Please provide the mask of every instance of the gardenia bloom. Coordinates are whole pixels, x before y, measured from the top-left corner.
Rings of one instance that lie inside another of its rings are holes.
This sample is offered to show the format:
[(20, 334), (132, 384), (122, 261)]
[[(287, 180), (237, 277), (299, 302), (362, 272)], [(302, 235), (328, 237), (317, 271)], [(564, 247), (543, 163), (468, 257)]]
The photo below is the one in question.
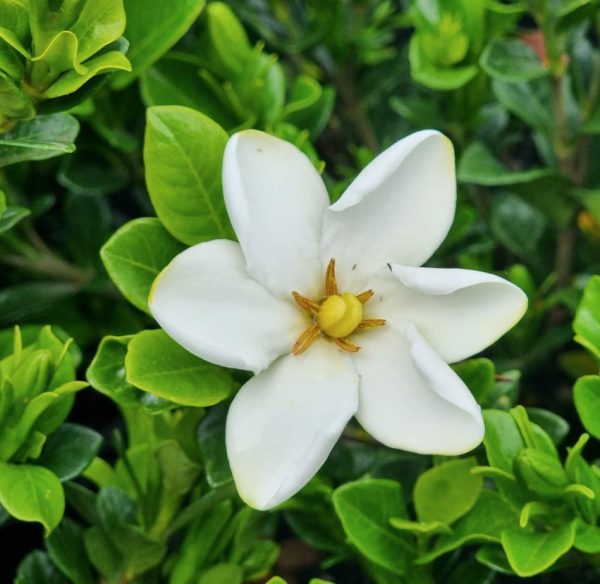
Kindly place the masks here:
[(228, 458), (240, 496), (252, 507), (266, 510), (288, 499), (307, 483), (324, 462), (350, 419), (355, 416), (365, 430), (386, 446), (415, 452), (454, 455), (469, 451), (481, 442), (484, 432), (481, 410), (466, 386), (447, 364), (464, 359), (487, 347), (518, 322), (526, 310), (527, 298), (519, 288), (499, 277), (473, 270), (420, 268), (443, 241), (453, 221), (456, 199), (453, 147), (448, 139), (436, 131), (419, 131), (394, 144), (369, 164), (331, 207), (323, 181), (307, 157), (291, 144), (253, 129), (235, 134), (226, 145), (223, 170), (225, 203), (239, 242), (216, 240), (196, 245), (177, 256), (157, 279), (149, 302), (153, 315), (168, 334), (190, 352), (214, 364), (255, 372), (234, 398), (228, 414), (226, 432)]

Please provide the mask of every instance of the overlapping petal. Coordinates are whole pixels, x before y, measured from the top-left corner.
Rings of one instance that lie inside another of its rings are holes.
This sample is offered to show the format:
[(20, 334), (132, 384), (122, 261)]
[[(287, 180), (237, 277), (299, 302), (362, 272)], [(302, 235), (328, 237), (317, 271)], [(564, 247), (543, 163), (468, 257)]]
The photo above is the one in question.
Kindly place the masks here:
[(419, 453), (453, 455), (463, 453), (477, 446), (483, 438), (484, 428), (480, 409), (468, 389), (460, 379), (426, 342), (413, 325), (407, 327), (405, 336), (401, 336), (388, 326), (365, 335), (361, 342), (362, 350), (353, 358), (360, 377), (358, 420), (364, 428), (378, 440), (388, 446)]
[(280, 355), (288, 352), (306, 323), (305, 319), (291, 303), (276, 298), (247, 273), (244, 257), (238, 244), (227, 240), (214, 240), (194, 246), (179, 254), (157, 278), (149, 302), (151, 312), (164, 330), (187, 350), (204, 359), (223, 366), (259, 372)]
[(422, 265), (443, 241), (452, 223), (455, 209), (456, 191), (453, 148), (451, 142), (439, 132), (428, 130), (412, 134), (396, 143), (381, 154), (362, 171), (339, 200), (325, 213), (323, 229), (322, 254), (325, 264), (332, 256), (336, 259), (343, 287), (353, 291), (361, 288), (368, 276), (388, 262), (394, 262), (414, 266)]
[(378, 294), (373, 306), (397, 329), (403, 330), (408, 322), (414, 322), (422, 334), (444, 361), (451, 363), (467, 358), (486, 348), (507, 332), (521, 319), (527, 308), (527, 297), (519, 288), (506, 280), (495, 275), (471, 270), (409, 267), (393, 264), (379, 271), (368, 283)]
[(297, 357), (287, 355), (274, 362), (267, 370), (254, 377), (244, 385), (230, 406), (226, 430), (227, 452), (238, 492), (247, 503), (256, 509), (267, 509), (275, 506), (293, 495), (304, 486), (323, 464), (347, 423), (356, 411), (358, 404), (358, 377), (350, 358), (322, 339), (311, 347), (308, 352)]
[(228, 213), (247, 261), (248, 271), (275, 295), (287, 298), (294, 289), (308, 295), (320, 293), (321, 271), (319, 244), (323, 214), (328, 204), (328, 196), (323, 182), (311, 162), (303, 153), (290, 143), (258, 131), (248, 130), (236, 134), (229, 140), (225, 152), (223, 170), (223, 186)]

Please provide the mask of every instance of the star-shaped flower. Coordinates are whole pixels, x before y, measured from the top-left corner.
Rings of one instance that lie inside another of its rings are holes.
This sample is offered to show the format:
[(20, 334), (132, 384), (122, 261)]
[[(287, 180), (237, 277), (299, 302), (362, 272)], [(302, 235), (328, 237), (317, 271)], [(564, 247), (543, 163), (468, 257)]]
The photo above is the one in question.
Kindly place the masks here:
[(226, 436), (228, 457), (240, 496), (252, 507), (267, 510), (294, 495), (320, 468), (353, 415), (371, 435), (387, 446), (420, 453), (459, 454), (476, 447), (482, 439), (484, 430), (480, 408), (463, 382), (448, 365), (479, 352), (514, 326), (526, 311), (527, 298), (519, 288), (495, 275), (470, 270), (421, 268), (444, 239), (452, 223), (456, 200), (453, 147), (448, 139), (436, 131), (419, 131), (392, 145), (362, 171), (339, 200), (330, 207), (325, 184), (306, 156), (291, 144), (252, 129), (235, 134), (226, 146), (223, 170), (224, 200), (239, 242), (215, 240), (193, 246), (175, 258), (158, 277), (149, 301), (152, 313), (166, 332), (186, 349), (209, 362), (256, 373), (235, 396), (228, 414)]

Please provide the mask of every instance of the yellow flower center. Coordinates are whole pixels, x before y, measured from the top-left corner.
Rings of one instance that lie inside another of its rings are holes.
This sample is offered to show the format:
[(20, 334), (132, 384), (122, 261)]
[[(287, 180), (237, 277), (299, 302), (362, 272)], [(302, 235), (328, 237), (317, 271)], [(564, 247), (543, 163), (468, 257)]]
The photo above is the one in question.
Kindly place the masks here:
[(356, 296), (347, 292), (340, 295), (336, 294), (328, 297), (321, 306), (317, 314), (317, 321), (320, 328), (325, 334), (332, 338), (342, 338), (347, 336), (354, 332), (363, 319), (363, 306)]
[(347, 292), (339, 294), (335, 274), (335, 260), (331, 259), (326, 270), (325, 283), (325, 294), (323, 298), (317, 301), (301, 295), (297, 292), (292, 292), (293, 299), (301, 309), (311, 315), (312, 323), (300, 336), (292, 348), (292, 355), (299, 355), (306, 351), (315, 340), (322, 336), (334, 343), (340, 349), (349, 352), (356, 352), (361, 348), (346, 338), (356, 332), (380, 327), (385, 324), (385, 319), (364, 319), (364, 310), (363, 306), (374, 294), (373, 290), (367, 290), (357, 295)]

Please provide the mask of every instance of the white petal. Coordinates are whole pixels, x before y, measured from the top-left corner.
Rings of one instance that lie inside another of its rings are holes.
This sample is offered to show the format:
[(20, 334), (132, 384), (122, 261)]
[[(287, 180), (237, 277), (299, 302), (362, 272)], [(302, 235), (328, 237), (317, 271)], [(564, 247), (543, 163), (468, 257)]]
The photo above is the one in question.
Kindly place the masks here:
[(265, 288), (250, 277), (246, 271), (244, 258), (238, 243), (226, 240), (215, 240), (194, 246), (179, 254), (156, 279), (149, 300), (150, 310), (162, 328), (175, 340), (193, 354), (221, 366), (250, 370), (256, 372), (265, 368), (276, 358), (289, 350), (307, 323), (301, 312), (290, 303), (275, 298)]
[(351, 359), (322, 339), (300, 356), (284, 356), (244, 385), (231, 404), (227, 419), (226, 436), (228, 457), (239, 494), (248, 505), (258, 509), (267, 509), (275, 506), (292, 496), (304, 486), (323, 464), (358, 405), (358, 378)]
[(360, 377), (358, 420), (364, 428), (378, 440), (391, 447), (419, 453), (454, 455), (466, 452), (477, 446), (483, 438), (484, 427), (480, 409), (466, 386), (447, 364), (440, 359), (419, 333), (414, 326), (409, 326), (405, 337), (400, 336), (390, 326), (366, 333), (360, 340), (361, 349), (354, 358)]
[(421, 265), (430, 257), (444, 239), (452, 223), (455, 209), (456, 189), (453, 146), (450, 141), (439, 132), (428, 130), (415, 133), (401, 140), (383, 152), (362, 171), (339, 200), (327, 212), (324, 219), (322, 250), (324, 264), (333, 257), (342, 278), (340, 283), (347, 289), (357, 289), (364, 285), (364, 279), (389, 262), (397, 262), (406, 265)]
[(319, 251), (322, 216), (328, 204), (328, 196), (323, 181), (305, 154), (288, 142), (255, 130), (247, 130), (233, 135), (226, 146), (223, 169), (223, 185), (228, 213), (247, 261), (248, 271), (277, 296), (288, 298), (292, 290), (307, 295), (320, 294), (319, 286), (323, 277)]
[(445, 362), (455, 362), (471, 356), (486, 348), (512, 328), (523, 316), (527, 308), (527, 297), (518, 287), (498, 276), (473, 270), (406, 267), (392, 264), (391, 269), (385, 268), (378, 272), (369, 282), (380, 300), (374, 306), (381, 318), (385, 318), (396, 328), (401, 329), (410, 321), (414, 322), (422, 334)]

